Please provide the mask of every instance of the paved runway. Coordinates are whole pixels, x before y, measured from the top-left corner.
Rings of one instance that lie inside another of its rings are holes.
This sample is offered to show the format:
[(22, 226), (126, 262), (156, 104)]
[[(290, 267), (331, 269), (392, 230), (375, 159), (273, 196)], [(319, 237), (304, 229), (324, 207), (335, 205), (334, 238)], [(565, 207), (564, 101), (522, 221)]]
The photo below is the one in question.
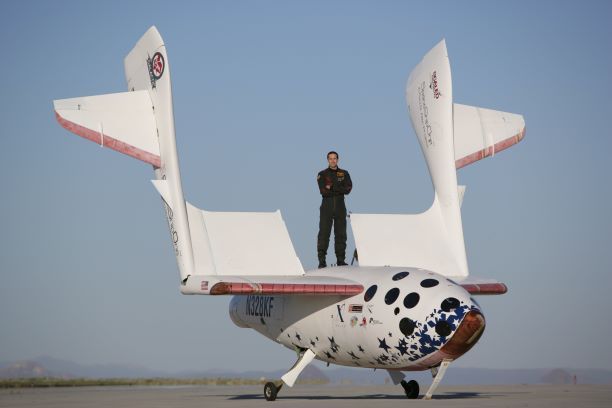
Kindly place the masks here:
[(376, 408), (405, 406), (436, 407), (553, 407), (612, 407), (612, 385), (523, 385), (440, 387), (433, 400), (407, 400), (400, 386), (297, 386), (293, 388), (284, 387), (275, 402), (267, 402), (263, 397), (263, 386), (191, 386), (169, 387), (101, 387), (0, 390), (0, 407), (57, 408), (85, 407), (90, 408), (102, 408), (211, 407), (321, 407), (359, 407)]

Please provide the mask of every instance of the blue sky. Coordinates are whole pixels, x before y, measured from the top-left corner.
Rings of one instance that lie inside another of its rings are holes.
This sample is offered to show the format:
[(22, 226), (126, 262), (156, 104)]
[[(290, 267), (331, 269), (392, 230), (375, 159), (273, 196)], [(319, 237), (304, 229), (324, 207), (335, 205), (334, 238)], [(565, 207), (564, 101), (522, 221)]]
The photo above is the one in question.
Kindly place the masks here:
[(182, 297), (178, 290), (178, 276), (160, 200), (151, 184), (151, 167), (76, 137), (60, 127), (53, 116), (52, 99), (125, 91), (123, 58), (149, 26), (156, 25), (165, 39), (172, 68), (176, 127), (185, 194), (190, 202), (210, 210), (268, 211), (281, 209), (296, 249), (305, 267), (314, 268), (319, 199), (314, 175), (325, 166), (325, 153), (332, 148), (340, 152), (340, 165), (350, 171), (356, 188), (346, 202), (353, 212), (390, 213), (420, 212), (430, 206), (433, 190), (407, 114), (403, 91), (409, 72), (431, 47), (445, 37), (451, 61), (455, 102), (524, 114), (527, 126), (526, 139), (512, 149), (459, 171), (459, 182), (468, 186), (462, 210), (469, 265), (473, 275), (501, 279), (511, 288), (506, 296), (481, 298), (488, 326), (478, 345), (455, 364), (467, 367), (588, 367), (612, 369), (612, 354), (607, 351), (612, 332), (606, 307), (612, 284), (610, 152), (612, 148), (610, 125), (612, 7), (609, 2), (547, 1), (487, 2), (259, 1), (157, 2), (12, 1), (0, 4), (0, 36), (3, 40), (0, 101), (1, 167), (5, 187), (0, 212), (4, 234), (0, 238), (0, 362), (46, 355), (87, 363), (121, 362), (168, 370), (222, 367), (250, 368), (289, 368), (293, 363), (293, 353), (249, 330), (236, 328), (228, 318), (228, 298)]

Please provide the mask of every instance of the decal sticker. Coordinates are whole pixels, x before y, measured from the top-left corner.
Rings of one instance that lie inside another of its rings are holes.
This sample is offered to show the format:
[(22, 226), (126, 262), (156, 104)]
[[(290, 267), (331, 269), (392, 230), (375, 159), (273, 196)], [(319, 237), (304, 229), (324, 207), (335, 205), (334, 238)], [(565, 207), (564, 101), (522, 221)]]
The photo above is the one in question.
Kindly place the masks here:
[(338, 316), (340, 320), (340, 322), (344, 323), (343, 317), (342, 314), (342, 310), (345, 306), (345, 304), (341, 304), (343, 305), (336, 305), (337, 307)]
[(351, 327), (355, 327), (357, 324), (359, 320), (357, 316), (352, 316), (350, 320), (350, 323)]
[(370, 324), (378, 325), (382, 324), (382, 322), (378, 320), (371, 317), (370, 316), (369, 323)]
[(419, 109), (420, 113), (420, 119), (422, 127), (424, 140), (426, 143), (426, 147), (433, 146), (432, 127), (429, 121), (427, 104), (425, 102), (425, 84), (424, 80), (418, 88)]
[(360, 324), (361, 327), (365, 327), (367, 324), (367, 320), (365, 316), (362, 319), (361, 323)]
[(256, 296), (248, 295), (245, 303), (246, 305), (246, 316), (265, 317), (270, 317), (272, 313), (274, 306), (274, 297), (268, 296)]
[(432, 74), (431, 75), (431, 79), (430, 88), (432, 89), (434, 98), (438, 100), (441, 95), (438, 86), (437, 71), (434, 70)]
[(351, 357), (351, 358), (355, 360), (359, 360), (360, 358), (355, 355), (353, 351), (352, 351), (348, 353)]
[(388, 350), (391, 348), (386, 344), (386, 339), (384, 338), (382, 339), (378, 339), (379, 343), (379, 348), (380, 348), (384, 349), (388, 354)]
[(328, 336), (328, 340), (330, 341), (330, 347), (333, 352), (336, 353), (338, 352), (339, 346), (335, 341), (334, 337), (329, 338)]
[(208, 289), (208, 281), (201, 281), (201, 290), (203, 291), (207, 291)]
[(156, 52), (152, 57), (147, 58), (147, 63), (152, 89), (156, 88), (156, 81), (161, 78), (164, 72), (165, 68), (165, 60), (163, 56), (160, 52)]
[(363, 305), (359, 304), (353, 304), (349, 305), (349, 312), (352, 313), (362, 313), (363, 309)]

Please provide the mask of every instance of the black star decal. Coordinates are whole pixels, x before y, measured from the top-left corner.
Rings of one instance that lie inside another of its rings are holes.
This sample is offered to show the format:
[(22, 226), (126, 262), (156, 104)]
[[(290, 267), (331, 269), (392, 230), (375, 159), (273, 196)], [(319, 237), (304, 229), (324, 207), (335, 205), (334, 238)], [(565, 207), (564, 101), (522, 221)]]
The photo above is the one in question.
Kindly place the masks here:
[(337, 353), (339, 348), (339, 345), (335, 342), (334, 337), (329, 338), (328, 336), (328, 340), (330, 341), (330, 346), (331, 350), (335, 353)]
[(311, 338), (310, 343), (313, 347), (317, 344), (313, 341), (312, 342), (312, 339)]
[(347, 353), (353, 358), (351, 359), (357, 359), (355, 360), (361, 359), (355, 355), (354, 352), (350, 351), (352, 352)]
[(388, 334), (389, 337), (392, 337), (392, 333), (390, 331)]
[(328, 359), (334, 359), (335, 361), (335, 357), (333, 357), (330, 353), (326, 351), (325, 354)]
[(299, 333), (296, 332), (295, 336), (298, 341), (301, 341), (301, 335), (300, 337)]
[(359, 346), (358, 344), (358, 350), (363, 353), (365, 352), (365, 351), (360, 344)]
[(402, 355), (408, 354), (408, 349), (406, 346), (406, 344), (402, 344), (402, 341), (400, 341), (398, 345), (398, 346), (395, 347), (401, 354)]
[(382, 340), (380, 339), (378, 339), (379, 343), (379, 348), (382, 348), (386, 351), (384, 352), (389, 352), (387, 351), (391, 348), (386, 344), (386, 339), (383, 338)]
[(402, 338), (401, 340), (400, 338), (399, 344), (403, 346), (407, 346), (407, 342)]

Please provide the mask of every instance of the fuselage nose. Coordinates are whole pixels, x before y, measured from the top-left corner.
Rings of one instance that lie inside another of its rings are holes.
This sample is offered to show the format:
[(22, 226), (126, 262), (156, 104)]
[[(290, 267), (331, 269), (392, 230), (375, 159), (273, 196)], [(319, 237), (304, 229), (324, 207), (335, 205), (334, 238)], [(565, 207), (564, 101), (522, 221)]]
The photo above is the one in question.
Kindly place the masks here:
[(461, 322), (450, 339), (441, 349), (441, 351), (455, 359), (469, 351), (477, 342), (484, 331), (486, 324), (484, 316), (478, 309), (473, 308), (468, 312), (466, 313)]

